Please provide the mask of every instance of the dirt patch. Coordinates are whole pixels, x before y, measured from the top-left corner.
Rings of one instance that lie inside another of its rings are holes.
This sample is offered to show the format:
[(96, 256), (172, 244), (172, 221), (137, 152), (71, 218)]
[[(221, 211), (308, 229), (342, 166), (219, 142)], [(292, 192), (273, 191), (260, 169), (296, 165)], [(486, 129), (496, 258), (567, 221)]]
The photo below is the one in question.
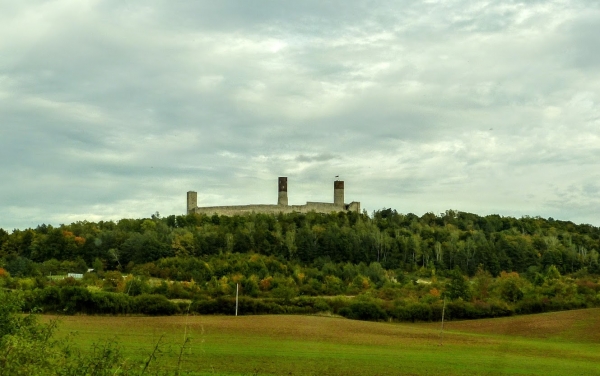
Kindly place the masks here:
[[(432, 345), (439, 343), (440, 323), (414, 324), (405, 323), (397, 324), (357, 321), (336, 317), (329, 317), (285, 315), (258, 315), (256, 316), (182, 316), (160, 317), (71, 316), (61, 317), (61, 321), (72, 331), (131, 337), (157, 337), (162, 333), (171, 333), (178, 337), (187, 325), (190, 333), (204, 336), (261, 337), (276, 340), (308, 341), (365, 345), (398, 346), (410, 344)], [(464, 334), (486, 334), (600, 343), (600, 309), (581, 310), (492, 319), (446, 322), (445, 327), (444, 342), (449, 341), (456, 344), (489, 344), (496, 341), (495, 337), (463, 335)], [(44, 316), (45, 321), (51, 316)]]
[[(581, 341), (600, 342), (600, 309), (585, 309), (569, 311), (558, 312), (502, 318), (446, 322), (445, 330), (452, 331), (493, 334), (537, 338), (551, 338)], [(439, 323), (419, 324), (424, 327), (431, 328), (439, 327)]]
[[(412, 343), (420, 343), (427, 344), (436, 342), (439, 335), (438, 330), (420, 327), (413, 324), (395, 324), (359, 321), (336, 317), (303, 316), (297, 315), (265, 315), (233, 317), (229, 316), (197, 316), (145, 317), (85, 316), (64, 316), (60, 318), (63, 327), (81, 334), (127, 337), (151, 337), (156, 338), (163, 333), (171, 333), (175, 336), (179, 336), (187, 325), (189, 333), (206, 337), (215, 336), (229, 336), (237, 338), (250, 337), (260, 337), (278, 340), (302, 341), (391, 346)], [(49, 320), (53, 316), (44, 316), (43, 320)], [(472, 340), (465, 337), (466, 342)]]

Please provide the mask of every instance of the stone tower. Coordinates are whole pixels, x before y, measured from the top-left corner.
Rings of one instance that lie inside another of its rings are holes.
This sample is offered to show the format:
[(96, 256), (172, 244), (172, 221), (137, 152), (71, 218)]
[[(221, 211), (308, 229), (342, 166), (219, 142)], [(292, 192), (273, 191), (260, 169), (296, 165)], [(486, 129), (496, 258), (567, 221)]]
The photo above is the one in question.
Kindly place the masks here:
[(287, 177), (279, 177), (278, 182), (278, 205), (283, 206), (288, 206), (287, 185)]
[(336, 180), (335, 182), (334, 180), (334, 205), (342, 207), (344, 206), (344, 181), (340, 181)]
[(187, 212), (188, 214), (192, 212), (197, 206), (197, 192), (193, 191), (188, 191), (187, 194)]

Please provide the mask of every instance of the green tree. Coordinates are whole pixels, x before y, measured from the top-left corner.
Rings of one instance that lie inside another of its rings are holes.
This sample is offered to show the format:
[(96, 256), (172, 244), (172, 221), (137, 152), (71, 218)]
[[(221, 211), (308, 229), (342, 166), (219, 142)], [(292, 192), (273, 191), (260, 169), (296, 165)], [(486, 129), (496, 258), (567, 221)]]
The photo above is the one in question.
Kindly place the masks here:
[(556, 266), (555, 265), (551, 265), (547, 268), (546, 273), (546, 278), (550, 280), (560, 279), (561, 275)]
[(458, 299), (462, 299), (468, 302), (471, 298), (471, 292), (470, 287), (466, 278), (462, 274), (459, 268), (457, 267), (449, 273), (450, 281), (446, 284), (446, 288), (444, 294), (449, 298), (453, 300)]

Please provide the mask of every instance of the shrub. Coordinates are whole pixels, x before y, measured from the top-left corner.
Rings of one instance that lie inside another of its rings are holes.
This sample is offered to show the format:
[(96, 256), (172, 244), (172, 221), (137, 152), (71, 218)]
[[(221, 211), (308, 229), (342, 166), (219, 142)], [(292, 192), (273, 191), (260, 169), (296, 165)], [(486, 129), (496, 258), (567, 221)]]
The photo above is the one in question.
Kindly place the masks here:
[(141, 313), (149, 315), (172, 315), (178, 312), (178, 306), (170, 301), (164, 296), (160, 295), (143, 294), (133, 298), (133, 311), (137, 313)]
[[(275, 314), (290, 313), (293, 311), (297, 313), (309, 313), (311, 309), (304, 307), (282, 307), (273, 300), (261, 299), (256, 299), (249, 297), (239, 297), (238, 314), (242, 315), (255, 314)], [(202, 314), (224, 314), (231, 315), (235, 314), (235, 298), (220, 297), (216, 299), (197, 300), (193, 301), (190, 307), (190, 311)]]
[(91, 294), (91, 300), (94, 308), (94, 313), (109, 314), (126, 314), (131, 313), (132, 307), (132, 298), (129, 296), (121, 293), (101, 292)]
[(72, 314), (80, 312), (83, 313), (92, 313), (94, 311), (90, 292), (85, 287), (68, 286), (70, 287), (64, 287), (59, 290), (59, 296), (61, 304), (64, 308), (63, 311), (68, 314)]
[(139, 374), (140, 364), (127, 359), (123, 356), (119, 347), (115, 342), (108, 342), (96, 344), (91, 350), (84, 353), (73, 344), (69, 338), (55, 339), (54, 334), (56, 327), (56, 320), (46, 324), (40, 324), (34, 316), (19, 314), (24, 301), (20, 294), (7, 293), (0, 289), (0, 353), (0, 375), (87, 375), (106, 376), (118, 374), (124, 376)]
[(287, 305), (293, 297), (295, 297), (296, 293), (295, 290), (289, 287), (285, 286), (279, 286), (271, 290), (271, 293), (273, 297), (283, 300)]
[(55, 286), (49, 286), (49, 287), (34, 290), (33, 294), (32, 299), (27, 301), (25, 309), (29, 310), (40, 309), (47, 312), (57, 312), (60, 308), (60, 300), (59, 295), (60, 289)]
[(490, 317), (491, 315), (490, 306), (484, 303), (477, 306), (471, 303), (462, 301), (457, 301), (451, 302), (446, 305), (446, 315), (449, 320), (456, 319), (474, 319), (486, 317)]
[(314, 307), (314, 311), (317, 312), (325, 312), (330, 311), (332, 310), (329, 304), (323, 299), (317, 299), (315, 302)]
[(334, 297), (336, 298), (329, 299), (327, 300), (327, 304), (331, 307), (332, 313), (334, 313), (338, 314), (340, 310), (348, 305), (348, 299), (343, 297)]
[(354, 302), (346, 308), (342, 308), (339, 312), (342, 316), (353, 319), (364, 320), (369, 320), (374, 321), (387, 319), (388, 317), (387, 313), (377, 304), (373, 302)]
[(393, 308), (390, 311), (391, 316), (398, 320), (403, 321), (431, 321), (432, 317), (432, 310), (430, 305), (423, 303), (412, 303), (405, 306), (403, 305), (397, 305)]

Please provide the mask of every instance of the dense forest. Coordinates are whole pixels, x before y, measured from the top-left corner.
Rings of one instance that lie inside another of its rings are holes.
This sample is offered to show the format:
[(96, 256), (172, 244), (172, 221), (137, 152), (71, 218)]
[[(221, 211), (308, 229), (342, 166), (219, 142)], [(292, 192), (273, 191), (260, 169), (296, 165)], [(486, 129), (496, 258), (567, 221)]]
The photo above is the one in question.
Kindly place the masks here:
[(147, 219), (123, 219), (116, 222), (78, 222), (57, 227), (41, 225), (34, 229), (7, 231), (0, 229), (0, 256), (5, 268), (14, 276), (35, 274), (33, 264), (51, 260), (76, 262), (83, 269), (100, 261), (107, 270), (128, 270), (135, 266), (168, 257), (205, 257), (226, 253), (256, 253), (308, 265), (323, 259), (336, 263), (380, 263), (383, 268), (410, 271), (426, 268), (442, 271), (458, 268), (465, 274), (474, 275), (479, 266), (496, 277), (501, 271), (522, 273), (541, 270), (555, 264), (560, 273), (572, 273), (584, 268), (597, 273), (599, 269), (600, 228), (589, 225), (579, 225), (559, 220), (525, 217), (518, 219), (496, 215), (483, 216), (450, 210), (440, 215), (428, 213), (420, 217), (413, 214), (400, 214), (390, 209), (376, 211), (371, 218), (365, 214), (345, 213), (326, 215), (312, 213), (306, 214), (236, 216), (232, 217), (196, 215), (160, 217), (158, 213)]
[[(83, 221), (57, 227), (41, 225), (34, 229), (6, 231), (0, 229), (0, 287), (25, 291), (29, 309), (70, 312), (171, 314), (191, 309), (203, 313), (232, 313), (236, 288), (240, 288), (242, 309), (247, 313), (294, 313), (331, 312), (353, 318), (427, 320), (438, 319), (444, 298), (448, 299), (451, 318), (483, 317), (600, 305), (599, 263), (600, 231), (598, 227), (536, 217), (513, 218), (496, 215), (483, 216), (451, 210), (439, 215), (428, 213), (420, 217), (384, 208), (370, 215), (354, 213), (223, 216), (190, 215), (162, 217), (157, 213), (150, 218), (94, 222)], [(83, 273), (83, 280), (54, 278), (68, 273)]]

